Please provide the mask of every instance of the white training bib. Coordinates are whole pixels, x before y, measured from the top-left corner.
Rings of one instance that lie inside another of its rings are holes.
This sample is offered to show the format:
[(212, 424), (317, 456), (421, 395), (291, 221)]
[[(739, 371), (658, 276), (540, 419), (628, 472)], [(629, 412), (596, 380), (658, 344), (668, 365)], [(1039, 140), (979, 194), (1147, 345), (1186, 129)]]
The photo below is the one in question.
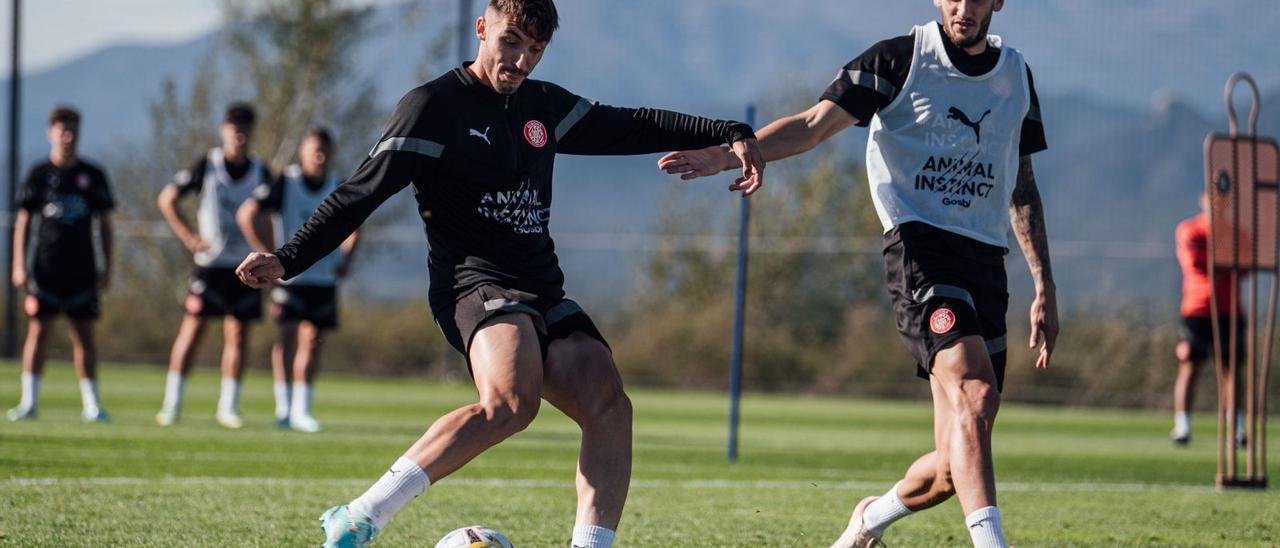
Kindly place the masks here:
[(236, 221), (236, 211), (252, 194), (259, 184), (263, 182), (264, 172), (260, 164), (251, 159), (248, 172), (239, 180), (232, 179), (227, 171), (223, 150), (215, 148), (208, 153), (197, 217), (200, 237), (211, 246), (208, 250), (197, 252), (193, 258), (200, 267), (236, 268), (252, 250)]
[(1017, 176), (1022, 123), (1031, 105), (1026, 65), (1020, 53), (1002, 45), (999, 36), (988, 36), (988, 46), (1001, 48), (999, 61), (989, 73), (968, 77), (953, 66), (944, 46), (945, 39), (937, 23), (914, 27), (915, 46), (909, 75), (897, 97), (872, 119), (866, 154), (868, 177), (875, 208), (886, 232), (906, 222), (919, 221), (992, 245), (1006, 247), (1009, 227), (1009, 204)]
[[(284, 242), (299, 230), (312, 215), (327, 196), (335, 190), (339, 182), (336, 176), (331, 172), (327, 174), (324, 184), (318, 190), (312, 190), (306, 183), (300, 165), (289, 165), (284, 172), (282, 193), (278, 227), (282, 233), (277, 233), (277, 241)], [(303, 272), (287, 282), (281, 282), (287, 285), (318, 286), (336, 286), (339, 268), (342, 259), (340, 250), (335, 250)]]

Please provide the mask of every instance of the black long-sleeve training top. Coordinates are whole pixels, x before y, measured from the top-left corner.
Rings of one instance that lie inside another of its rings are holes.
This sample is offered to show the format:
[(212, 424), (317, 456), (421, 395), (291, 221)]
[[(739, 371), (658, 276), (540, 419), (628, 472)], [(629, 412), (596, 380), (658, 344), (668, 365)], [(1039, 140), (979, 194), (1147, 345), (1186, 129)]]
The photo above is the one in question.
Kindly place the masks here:
[(412, 182), (429, 245), (430, 298), (435, 311), (475, 287), (490, 283), (551, 298), (563, 298), (563, 277), (548, 229), (551, 208), (553, 166), (556, 153), (587, 155), (626, 155), (701, 148), (755, 137), (750, 127), (740, 122), (711, 120), (663, 110), (619, 108), (597, 104), (548, 82), (528, 80), (512, 95), (501, 95), (479, 81), (463, 66), (409, 92), (400, 102), (381, 139), (355, 174), (332, 193), (297, 233), (275, 253), (285, 267), (285, 279), (295, 276), (332, 251), (384, 201)]

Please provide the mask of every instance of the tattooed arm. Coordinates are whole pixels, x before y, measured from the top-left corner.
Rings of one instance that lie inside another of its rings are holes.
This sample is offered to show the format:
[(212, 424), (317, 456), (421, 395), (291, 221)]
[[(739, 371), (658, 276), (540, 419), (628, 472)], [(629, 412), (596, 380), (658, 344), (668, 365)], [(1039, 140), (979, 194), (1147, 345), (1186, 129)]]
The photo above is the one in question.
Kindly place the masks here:
[(1036, 368), (1047, 368), (1059, 331), (1056, 300), (1056, 289), (1051, 268), (1043, 207), (1037, 186), (1030, 156), (1021, 156), (1016, 185), (1011, 199), (1010, 214), (1013, 230), (1030, 269), (1035, 284), (1036, 296), (1030, 311), (1031, 329), (1030, 348), (1040, 345), (1040, 353), (1036, 363)]

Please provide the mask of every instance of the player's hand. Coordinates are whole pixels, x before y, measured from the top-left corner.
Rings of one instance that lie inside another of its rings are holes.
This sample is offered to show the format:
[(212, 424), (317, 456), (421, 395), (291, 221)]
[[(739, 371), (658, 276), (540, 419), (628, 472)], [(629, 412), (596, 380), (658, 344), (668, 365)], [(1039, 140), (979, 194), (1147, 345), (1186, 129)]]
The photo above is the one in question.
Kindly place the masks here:
[(211, 248), (210, 244), (198, 236), (193, 235), (193, 236), (183, 240), (183, 244), (190, 252), (195, 253), (206, 251)]
[(274, 280), (281, 278), (284, 274), (284, 268), (276, 256), (268, 253), (253, 252), (249, 254), (236, 270), (237, 277), (248, 286), (257, 289), (262, 289), (270, 286)]
[(658, 168), (671, 175), (680, 175), (682, 180), (690, 180), (700, 177), (712, 176), (726, 170), (738, 167), (738, 158), (732, 153), (728, 147), (718, 146), (713, 146), (702, 149), (672, 152), (662, 157), (658, 162)]
[(11, 273), (11, 282), (14, 288), (22, 290), (27, 288), (26, 287), (28, 280), (26, 269), (21, 267), (16, 263)]
[(1040, 352), (1036, 364), (1037, 369), (1046, 369), (1050, 363), (1050, 357), (1053, 351), (1059, 331), (1055, 289), (1051, 288), (1038, 291), (1030, 310), (1031, 332), (1029, 343), (1029, 347), (1034, 349), (1039, 344)]
[(733, 153), (741, 163), (743, 170), (743, 175), (739, 178), (728, 188), (732, 191), (742, 190), (744, 196), (749, 196), (757, 191), (764, 184), (764, 174), (765, 162), (757, 140), (753, 139), (745, 139), (735, 142), (731, 147)]

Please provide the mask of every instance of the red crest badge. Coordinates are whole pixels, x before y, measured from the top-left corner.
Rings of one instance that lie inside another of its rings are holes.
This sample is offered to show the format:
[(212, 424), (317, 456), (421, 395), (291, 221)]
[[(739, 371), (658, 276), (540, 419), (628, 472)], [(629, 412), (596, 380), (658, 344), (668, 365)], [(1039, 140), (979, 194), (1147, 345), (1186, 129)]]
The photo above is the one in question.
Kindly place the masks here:
[(956, 318), (953, 312), (946, 308), (938, 308), (931, 316), (929, 322), (931, 331), (936, 334), (944, 334), (948, 332), (955, 326)]
[(523, 133), (526, 140), (530, 145), (536, 148), (543, 148), (547, 143), (548, 137), (546, 128), (539, 120), (531, 120), (524, 125)]

